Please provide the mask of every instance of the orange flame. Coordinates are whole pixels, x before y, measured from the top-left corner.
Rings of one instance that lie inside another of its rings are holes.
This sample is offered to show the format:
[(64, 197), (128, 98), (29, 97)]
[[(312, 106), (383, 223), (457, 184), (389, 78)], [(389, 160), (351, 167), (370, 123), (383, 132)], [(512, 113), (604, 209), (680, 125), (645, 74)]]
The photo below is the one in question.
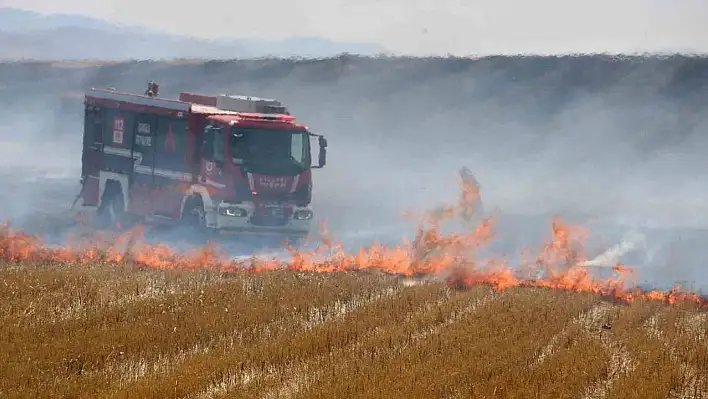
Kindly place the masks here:
[[(151, 245), (145, 242), (143, 228), (134, 228), (110, 240), (99, 233), (89, 239), (83, 238), (71, 240), (67, 247), (55, 248), (43, 244), (38, 238), (5, 226), (0, 226), (0, 259), (9, 262), (35, 261), (86, 265), (97, 263), (122, 263), (157, 269), (211, 269), (225, 272), (244, 270), (255, 273), (284, 269), (305, 272), (336, 272), (370, 270), (374, 269), (392, 274), (410, 276), (429, 276), (445, 279), (452, 287), (465, 288), (478, 284), (487, 284), (500, 291), (513, 287), (536, 287), (597, 293), (621, 301), (630, 302), (637, 299), (660, 301), (670, 304), (689, 302), (708, 309), (708, 300), (695, 293), (682, 291), (677, 287), (667, 292), (642, 290), (632, 287), (635, 279), (634, 269), (618, 264), (613, 268), (614, 278), (601, 279), (594, 277), (588, 268), (582, 265), (586, 260), (583, 243), (588, 234), (583, 229), (568, 224), (556, 218), (551, 221), (552, 235), (535, 256), (523, 256), (527, 260), (519, 267), (512, 268), (502, 259), (478, 259), (478, 251), (495, 238), (493, 217), (482, 218), (475, 225), (474, 220), (480, 198), (478, 185), (463, 179), (461, 196), (456, 206), (442, 207), (429, 212), (420, 219), (413, 241), (390, 247), (375, 243), (354, 253), (348, 253), (332, 239), (324, 224), (322, 228), (322, 244), (314, 250), (308, 251), (287, 247), (292, 259), (288, 262), (254, 257), (248, 262), (231, 259), (214, 245), (208, 245), (190, 253), (179, 253), (165, 244)], [(451, 220), (456, 216), (461, 217), (469, 231), (445, 234), (441, 231), (443, 223)]]

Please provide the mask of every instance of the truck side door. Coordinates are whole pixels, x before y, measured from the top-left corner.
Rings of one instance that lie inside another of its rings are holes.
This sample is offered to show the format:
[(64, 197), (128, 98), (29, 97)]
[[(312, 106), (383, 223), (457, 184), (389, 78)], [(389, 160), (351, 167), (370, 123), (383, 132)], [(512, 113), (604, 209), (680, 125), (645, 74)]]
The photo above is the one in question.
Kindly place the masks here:
[(84, 128), (83, 149), (82, 176), (97, 175), (101, 169), (103, 161), (103, 114), (101, 108), (86, 108), (85, 115)]
[(134, 160), (134, 164), (130, 190), (131, 194), (131, 212), (140, 215), (147, 215), (152, 214), (154, 206), (153, 196), (154, 188), (155, 133), (157, 128), (157, 116), (152, 114), (136, 114), (133, 129), (133, 143), (131, 151)]
[(83, 180), (85, 185), (90, 189), (83, 192), (84, 205), (97, 205), (99, 197), (97, 180), (100, 172), (104, 165), (103, 158), (103, 150), (104, 142), (103, 138), (104, 130), (104, 113), (101, 108), (90, 106), (86, 106), (85, 113), (83, 142), (82, 161), (82, 166), (81, 179), (91, 179), (91, 182)]
[(177, 220), (180, 216), (183, 195), (192, 180), (191, 161), (188, 152), (187, 139), (189, 131), (188, 121), (182, 117), (165, 116), (158, 117), (158, 124), (155, 136), (155, 152), (154, 175), (155, 198), (159, 206), (154, 213), (159, 216)]

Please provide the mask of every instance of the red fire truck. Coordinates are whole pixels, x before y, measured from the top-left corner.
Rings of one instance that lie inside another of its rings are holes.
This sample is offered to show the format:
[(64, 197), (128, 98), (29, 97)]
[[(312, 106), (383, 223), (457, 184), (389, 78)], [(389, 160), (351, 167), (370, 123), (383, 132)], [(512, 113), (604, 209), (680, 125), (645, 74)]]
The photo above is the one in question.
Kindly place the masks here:
[[(119, 92), (112, 89), (93, 89), (85, 94), (85, 112), (81, 182), (83, 206), (96, 207), (99, 222), (114, 225), (132, 219), (147, 220), (156, 218), (189, 226), (200, 232), (231, 232), (250, 235), (272, 234), (298, 240), (309, 234), (314, 213), (310, 206), (313, 186), (312, 169), (325, 167), (327, 140), (321, 135), (312, 133), (307, 126), (297, 123), (286, 107), (277, 100), (254, 97), (223, 95), (209, 96), (182, 92), (177, 100), (159, 98), (157, 85), (151, 82), (143, 95)], [(318, 165), (312, 165), (310, 137), (317, 137), (319, 144)]]

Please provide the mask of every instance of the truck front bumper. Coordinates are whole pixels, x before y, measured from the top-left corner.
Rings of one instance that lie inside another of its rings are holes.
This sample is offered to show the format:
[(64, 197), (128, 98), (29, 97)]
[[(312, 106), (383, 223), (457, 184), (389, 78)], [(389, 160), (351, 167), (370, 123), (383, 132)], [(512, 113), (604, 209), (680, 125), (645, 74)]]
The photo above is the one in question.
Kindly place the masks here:
[(312, 209), (305, 207), (294, 207), (291, 215), (286, 218), (260, 218), (255, 216), (255, 204), (248, 202), (233, 204), (226, 202), (222, 202), (214, 209), (213, 222), (210, 227), (215, 228), (218, 232), (226, 234), (239, 234), (265, 236), (281, 236), (302, 237), (307, 236), (310, 232), (313, 220), (313, 214)]

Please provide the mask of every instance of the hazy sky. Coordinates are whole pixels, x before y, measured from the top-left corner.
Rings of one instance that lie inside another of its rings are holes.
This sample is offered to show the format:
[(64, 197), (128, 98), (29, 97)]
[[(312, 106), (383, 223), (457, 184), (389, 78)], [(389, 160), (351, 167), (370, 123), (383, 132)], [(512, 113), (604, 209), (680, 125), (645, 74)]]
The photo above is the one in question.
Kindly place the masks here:
[(455, 53), (459, 54), (523, 52), (598, 52), (673, 51), (708, 52), (708, 0), (599, 0), (589, 1), (547, 0), (276, 0), (269, 1), (215, 0), (183, 1), (143, 0), (0, 0), (0, 6), (10, 6), (44, 12), (78, 13), (126, 23), (148, 24), (166, 31), (210, 38), (256, 36), (275, 39), (293, 35), (323, 36), (336, 40), (377, 42), (394, 52), (419, 53)]

